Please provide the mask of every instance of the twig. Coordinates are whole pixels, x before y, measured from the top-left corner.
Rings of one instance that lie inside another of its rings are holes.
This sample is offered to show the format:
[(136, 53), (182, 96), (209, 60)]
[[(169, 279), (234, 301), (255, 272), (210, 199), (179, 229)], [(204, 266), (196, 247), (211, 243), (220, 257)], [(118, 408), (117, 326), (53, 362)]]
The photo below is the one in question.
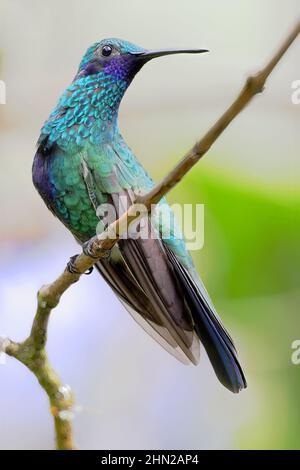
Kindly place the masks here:
[(10, 340), (6, 340), (6, 353), (20, 361), (32, 371), (49, 397), (52, 413), (54, 417), (56, 434), (56, 448), (61, 449), (74, 449), (72, 433), (72, 409), (73, 401), (71, 391), (61, 382), (56, 373), (49, 364), (45, 348), (47, 337), (47, 328), (49, 317), (53, 308), (57, 306), (63, 293), (74, 283), (78, 281), (81, 275), (94, 265), (97, 260), (107, 255), (117, 242), (120, 236), (129, 226), (132, 221), (138, 217), (141, 203), (148, 211), (177, 184), (210, 148), (217, 139), (237, 115), (242, 111), (255, 95), (263, 91), (266, 80), (292, 43), (300, 33), (300, 20), (267, 65), (257, 74), (248, 78), (242, 90), (234, 102), (216, 122), (200, 141), (196, 143), (177, 166), (158, 184), (147, 194), (139, 196), (131, 207), (116, 221), (111, 224), (101, 235), (93, 237), (85, 244), (83, 252), (72, 261), (70, 273), (70, 264), (64, 271), (53, 283), (41, 288), (38, 294), (38, 306), (29, 338), (22, 343), (16, 343)]
[(232, 104), (208, 131), (201, 140), (194, 145), (194, 146), (171, 172), (147, 194), (139, 198), (138, 202), (146, 205), (155, 204), (180, 181), (187, 172), (206, 154), (213, 144), (233, 120), (247, 105), (255, 95), (263, 91), (266, 80), (292, 43), (300, 33), (300, 19), (273, 57), (262, 70), (255, 75), (248, 78), (242, 90), (236, 99)]
[(70, 388), (62, 383), (54, 369), (50, 366), (46, 350), (47, 332), (48, 322), (51, 311), (58, 303), (59, 299), (53, 295), (50, 288), (46, 287), (42, 287), (38, 294), (38, 304), (36, 313), (30, 335), (23, 343), (16, 343), (10, 340), (6, 340), (5, 345), (5, 352), (25, 365), (36, 377), (38, 381), (49, 397), (50, 405), (50, 411), (54, 418), (56, 441), (56, 449), (69, 450), (74, 449), (72, 426), (72, 413), (73, 397)]

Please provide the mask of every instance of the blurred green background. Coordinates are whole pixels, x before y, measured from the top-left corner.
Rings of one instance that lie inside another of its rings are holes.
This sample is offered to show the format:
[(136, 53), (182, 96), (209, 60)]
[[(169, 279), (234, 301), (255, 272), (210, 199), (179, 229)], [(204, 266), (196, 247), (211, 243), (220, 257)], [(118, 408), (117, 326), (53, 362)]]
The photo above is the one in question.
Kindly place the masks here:
[[(169, 196), (169, 202), (205, 204), (205, 242), (202, 250), (192, 254), (218, 310), (236, 341), (248, 380), (248, 390), (234, 397), (217, 383), (204, 352), (198, 368), (182, 366), (150, 340), (123, 310), (111, 292), (95, 273), (68, 291), (52, 319), (48, 336), (51, 360), (76, 393), (76, 439), (79, 448), (235, 449), (300, 449), (300, 367), (291, 363), (291, 343), (300, 337), (299, 307), (300, 223), (299, 105), (291, 104), (292, 82), (300, 78), (299, 61), (299, 39), (269, 80), (266, 89), (237, 119), (198, 165)], [(26, 2), (2, 0), (0, 6), (0, 78), (7, 84), (7, 105), (0, 105), (1, 215), (0, 333), (20, 340), (27, 334), (34, 310), (36, 292), (40, 285), (54, 279), (70, 256), (79, 250), (74, 240), (44, 207), (31, 184), (31, 164), (40, 127), (66, 85), (71, 81), (82, 54), (91, 43), (106, 36), (122, 37), (147, 47), (208, 47), (211, 52), (207, 57), (176, 57), (153, 62), (142, 70), (126, 94), (120, 113), (120, 124), (123, 135), (155, 179), (161, 178), (214, 121), (238, 92), (246, 76), (261, 67), (300, 14), (299, 1), (196, 1), (139, 2), (134, 0), (105, 2), (101, 0)], [(0, 448), (51, 448), (53, 444), (52, 428), (46, 400), (33, 378), (22, 366), (9, 359), (0, 368)]]
[(300, 197), (298, 192), (268, 190), (258, 186), (255, 182), (231, 173), (225, 175), (215, 171), (202, 171), (198, 168), (190, 178), (184, 182), (178, 193), (178, 197), (187, 201), (196, 203), (200, 199), (205, 205), (205, 248), (194, 255), (197, 263), (209, 285), (212, 296), (220, 302), (220, 310), (226, 313), (227, 321), (243, 332), (242, 345), (249, 376), (249, 388), (257, 387), (262, 396), (253, 410), (254, 415), (246, 425), (242, 426), (236, 437), (238, 446), (242, 448), (299, 448), (299, 434), (300, 412), (299, 402), (300, 376), (296, 366), (291, 364), (289, 347), (299, 332), (299, 267), (300, 263), (299, 236), (300, 231), (299, 220)]

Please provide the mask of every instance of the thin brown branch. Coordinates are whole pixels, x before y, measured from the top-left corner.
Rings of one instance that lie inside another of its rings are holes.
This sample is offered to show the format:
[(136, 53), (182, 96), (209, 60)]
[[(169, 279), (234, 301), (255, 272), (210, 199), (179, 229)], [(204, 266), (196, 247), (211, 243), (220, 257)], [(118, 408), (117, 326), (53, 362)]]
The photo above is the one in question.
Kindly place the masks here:
[(46, 288), (42, 288), (38, 294), (38, 305), (30, 336), (23, 343), (17, 343), (7, 340), (5, 346), (5, 352), (22, 363), (33, 373), (48, 396), (50, 404), (50, 410), (54, 420), (56, 440), (56, 448), (62, 450), (69, 450), (74, 449), (72, 426), (72, 415), (73, 397), (70, 388), (63, 384), (54, 369), (50, 366), (46, 350), (47, 333), (47, 329), (49, 317), (52, 310), (57, 304), (56, 299), (53, 299)]
[(266, 80), (292, 43), (300, 33), (300, 20), (284, 42), (265, 67), (257, 74), (248, 78), (242, 90), (234, 102), (216, 122), (200, 141), (196, 143), (179, 164), (158, 184), (147, 194), (139, 196), (134, 204), (116, 221), (111, 224), (100, 236), (96, 236), (89, 240), (84, 251), (72, 261), (72, 268), (70, 273), (70, 265), (65, 270), (54, 282), (41, 288), (38, 294), (38, 306), (29, 338), (22, 343), (15, 343), (7, 339), (5, 349), (7, 354), (17, 359), (32, 371), (49, 397), (52, 415), (54, 416), (56, 435), (56, 448), (61, 449), (74, 449), (71, 418), (73, 401), (71, 392), (60, 380), (49, 364), (46, 351), (47, 331), (48, 322), (52, 309), (56, 307), (62, 295), (71, 285), (79, 280), (80, 276), (93, 266), (98, 259), (107, 255), (117, 242), (120, 236), (129, 226), (132, 221), (138, 217), (141, 203), (148, 211), (181, 180), (208, 150), (232, 121), (247, 105), (255, 95), (263, 91)]
[(300, 19), (278, 50), (264, 68), (255, 75), (248, 78), (241, 92), (232, 104), (208, 131), (201, 140), (197, 142), (194, 146), (169, 174), (147, 194), (138, 198), (138, 202), (147, 206), (155, 204), (168, 192), (181, 181), (181, 180), (200, 159), (206, 154), (213, 144), (228, 126), (248, 104), (256, 94), (261, 93), (263, 90), (267, 79), (285, 53), (300, 33)]

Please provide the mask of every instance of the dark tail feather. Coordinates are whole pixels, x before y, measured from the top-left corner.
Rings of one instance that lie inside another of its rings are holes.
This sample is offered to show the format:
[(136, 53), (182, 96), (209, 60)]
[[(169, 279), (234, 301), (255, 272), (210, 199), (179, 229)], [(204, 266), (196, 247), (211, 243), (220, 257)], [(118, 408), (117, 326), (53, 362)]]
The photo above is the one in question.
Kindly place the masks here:
[(168, 252), (178, 277), (184, 287), (185, 293), (185, 297), (191, 311), (195, 325), (194, 327), (196, 332), (204, 346), (217, 376), (221, 383), (233, 393), (237, 393), (248, 386), (243, 372), (238, 360), (236, 351), (233, 342), (218, 318), (216, 317), (207, 300), (207, 294), (201, 285), (196, 285), (190, 274), (187, 271), (179, 262), (173, 254)]
[(234, 393), (237, 393), (248, 386), (243, 372), (238, 360), (236, 352), (231, 348), (229, 346), (223, 331), (213, 320), (210, 314), (210, 311), (205, 309), (205, 308), (192, 293), (191, 302), (194, 307), (192, 312), (195, 323), (195, 329), (206, 350), (216, 374), (221, 383), (227, 388)]

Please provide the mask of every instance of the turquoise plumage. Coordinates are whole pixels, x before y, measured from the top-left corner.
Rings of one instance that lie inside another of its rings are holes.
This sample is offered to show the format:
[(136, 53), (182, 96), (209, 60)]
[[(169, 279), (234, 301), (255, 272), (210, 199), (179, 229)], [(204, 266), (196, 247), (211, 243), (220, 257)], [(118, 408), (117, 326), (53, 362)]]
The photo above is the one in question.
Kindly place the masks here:
[[(120, 102), (133, 77), (148, 60), (158, 56), (184, 51), (148, 51), (125, 41), (117, 39), (107, 39), (91, 46), (82, 60), (74, 80), (65, 91), (42, 129), (33, 166), (33, 181), (50, 210), (59, 218), (82, 244), (106, 226), (100, 215), (108, 203), (115, 208), (115, 219), (134, 201), (134, 194), (147, 191), (153, 187), (153, 181), (135, 157), (120, 134), (117, 121)], [(169, 351), (181, 360), (198, 361), (199, 338), (203, 342), (220, 381), (230, 390), (237, 392), (247, 385), (231, 339), (221, 323), (195, 269), (171, 210), (164, 198), (157, 206), (145, 239), (121, 240), (113, 250), (109, 259), (97, 262), (97, 268), (136, 320)], [(152, 229), (157, 237), (149, 237)], [(185, 52), (204, 52), (201, 50), (191, 50)]]

